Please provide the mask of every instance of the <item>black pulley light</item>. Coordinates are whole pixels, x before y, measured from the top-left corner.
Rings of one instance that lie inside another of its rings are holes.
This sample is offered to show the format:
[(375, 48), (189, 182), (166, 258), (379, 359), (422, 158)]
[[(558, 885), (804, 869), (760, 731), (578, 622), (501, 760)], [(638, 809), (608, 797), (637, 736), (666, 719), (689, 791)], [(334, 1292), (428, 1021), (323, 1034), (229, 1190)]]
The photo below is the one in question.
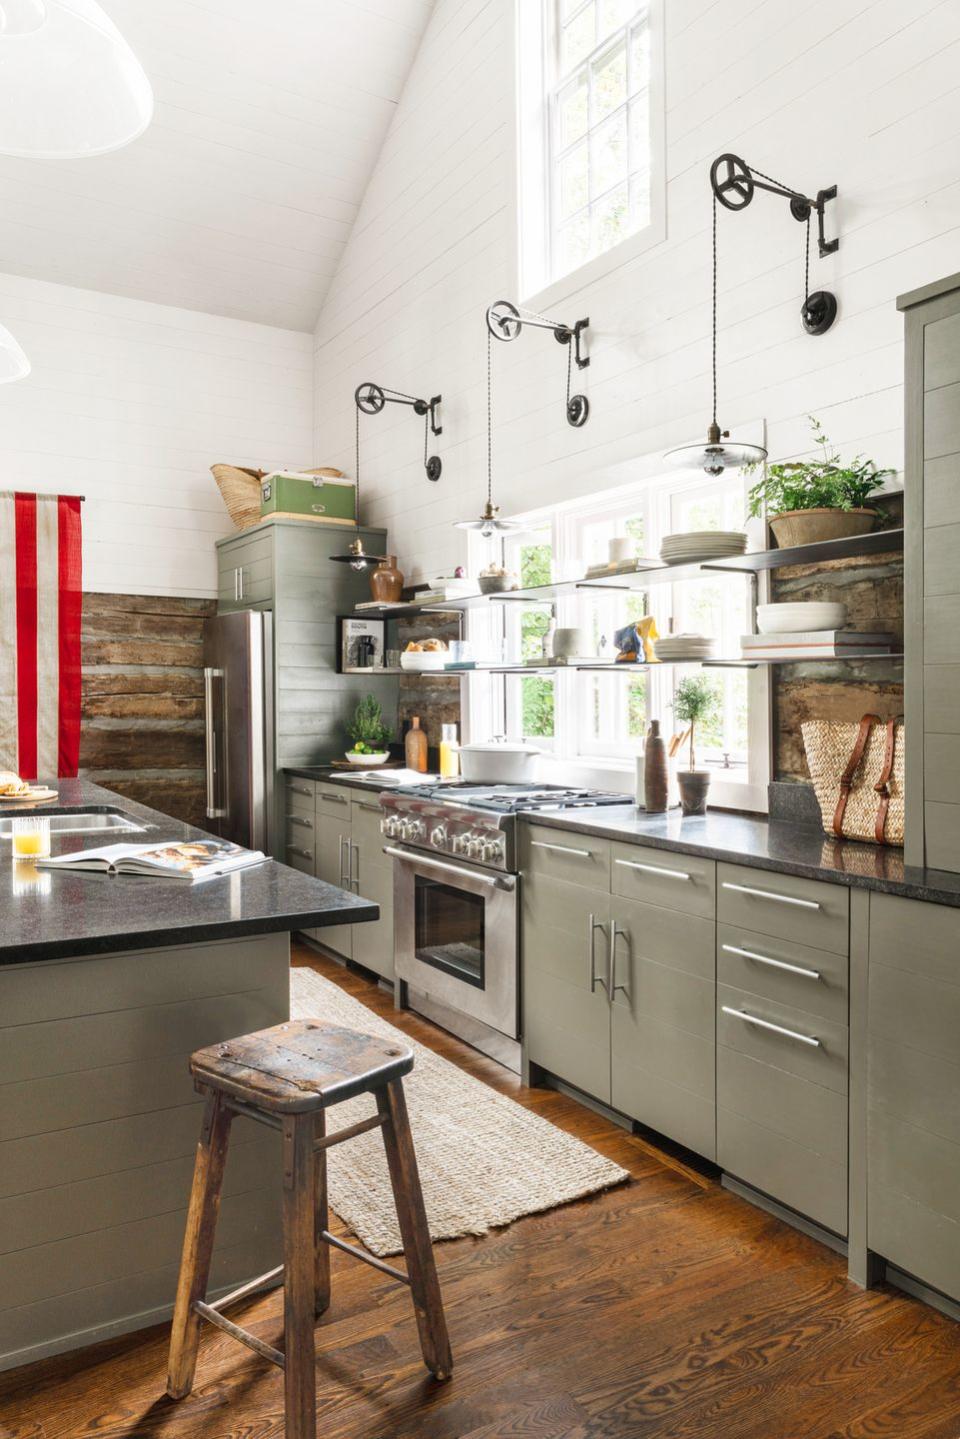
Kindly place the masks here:
[(442, 463), (438, 455), (428, 455), (429, 435), (440, 436), (443, 432), (437, 421), (438, 408), (443, 397), (437, 394), (428, 401), (365, 381), (355, 390), (355, 403), (358, 411), (371, 416), (380, 413), (388, 402), (409, 406), (416, 415), (424, 419), (424, 440), (423, 463), (427, 478), (432, 481), (438, 481), (442, 472)]
[(591, 360), (583, 353), (582, 337), (589, 324), (589, 318), (578, 320), (573, 326), (548, 319), (533, 312), (522, 311), (509, 301), (501, 300), (489, 306), (486, 313), (486, 321), (489, 334), (501, 342), (511, 342), (518, 338), (524, 325), (552, 331), (557, 342), (567, 347), (567, 374), (565, 408), (567, 422), (577, 429), (585, 424), (589, 415), (589, 401), (584, 394), (571, 395), (572, 366), (574, 359), (579, 370), (589, 366)]

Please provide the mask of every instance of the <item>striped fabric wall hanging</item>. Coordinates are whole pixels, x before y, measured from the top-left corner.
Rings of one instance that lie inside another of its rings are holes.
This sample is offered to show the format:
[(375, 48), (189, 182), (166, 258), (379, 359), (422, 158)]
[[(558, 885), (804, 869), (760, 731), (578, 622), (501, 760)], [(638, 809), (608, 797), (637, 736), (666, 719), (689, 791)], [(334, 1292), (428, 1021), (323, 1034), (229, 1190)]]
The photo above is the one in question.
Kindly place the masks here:
[(81, 687), (81, 497), (17, 493), (0, 493), (0, 767), (13, 769), (24, 779), (76, 776), (79, 762)]

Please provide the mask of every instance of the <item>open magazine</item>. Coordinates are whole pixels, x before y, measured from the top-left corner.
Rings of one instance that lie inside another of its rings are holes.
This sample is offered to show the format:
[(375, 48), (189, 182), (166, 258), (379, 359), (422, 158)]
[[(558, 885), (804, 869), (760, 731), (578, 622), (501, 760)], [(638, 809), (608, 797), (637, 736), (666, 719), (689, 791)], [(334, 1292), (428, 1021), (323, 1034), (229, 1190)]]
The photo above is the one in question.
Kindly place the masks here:
[(228, 874), (264, 862), (266, 857), (262, 852), (249, 850), (229, 841), (210, 839), (160, 844), (119, 844), (37, 860), (37, 866), (84, 872), (149, 876), (197, 882)]

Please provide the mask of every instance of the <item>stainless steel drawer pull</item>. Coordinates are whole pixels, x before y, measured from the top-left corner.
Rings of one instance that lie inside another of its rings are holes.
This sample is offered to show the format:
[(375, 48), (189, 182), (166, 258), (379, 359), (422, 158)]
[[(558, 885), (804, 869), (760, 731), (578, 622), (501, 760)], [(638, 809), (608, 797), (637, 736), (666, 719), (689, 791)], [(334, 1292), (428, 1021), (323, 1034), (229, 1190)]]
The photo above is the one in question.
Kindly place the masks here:
[(381, 808), (379, 804), (368, 803), (368, 802), (355, 801), (358, 808), (362, 810), (378, 813), (381, 813)]
[(341, 804), (347, 804), (348, 800), (345, 796), (338, 794), (325, 791), (320, 791), (318, 797)]
[(309, 798), (313, 798), (313, 791), (307, 788), (293, 784), (288, 784), (288, 788), (290, 792), (296, 794)]
[(723, 1005), (722, 1011), (747, 1023), (781, 1035), (813, 1047), (820, 1047), (821, 1043), (819, 1039), (784, 1027), (750, 1014), (745, 1011)]
[(674, 879), (685, 881), (691, 881), (692, 877), (689, 873), (668, 868), (618, 858), (614, 863), (620, 866)]
[(764, 890), (729, 882), (722, 882), (722, 888), (744, 894), (800, 907), (816, 910), (822, 909), (820, 903), (815, 901)]
[(314, 857), (312, 852), (306, 850), (292, 845), (287, 845), (287, 853), (312, 862)]
[(589, 850), (535, 840), (531, 842), (531, 847), (539, 848), (549, 851), (580, 857), (590, 858), (593, 853)]
[(791, 963), (727, 944), (723, 944), (722, 948), (725, 952), (741, 956), (765, 965), (789, 972), (803, 977), (818, 980), (822, 978), (821, 973), (813, 969)]
[(287, 817), (289, 823), (299, 825), (309, 829), (313, 829), (313, 821), (305, 817), (290, 813)]
[(597, 920), (592, 912), (588, 917), (588, 937), (590, 992), (594, 993), (598, 985), (603, 989), (607, 999), (611, 999), (610, 955), (608, 951), (607, 976), (606, 981), (596, 973), (595, 960), (595, 934), (598, 929), (603, 933), (604, 923)]

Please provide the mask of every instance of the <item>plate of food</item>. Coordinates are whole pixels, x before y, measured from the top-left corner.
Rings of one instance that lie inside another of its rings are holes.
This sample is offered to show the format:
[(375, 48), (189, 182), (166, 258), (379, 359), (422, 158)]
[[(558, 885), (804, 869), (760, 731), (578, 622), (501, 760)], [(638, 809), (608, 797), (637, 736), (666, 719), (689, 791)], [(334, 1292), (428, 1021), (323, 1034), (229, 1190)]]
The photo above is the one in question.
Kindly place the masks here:
[(410, 672), (443, 671), (448, 655), (446, 643), (440, 638), (427, 638), (420, 641), (410, 641), (400, 657), (401, 669)]
[(9, 804), (40, 803), (58, 798), (58, 791), (47, 786), (32, 784), (22, 779), (12, 771), (0, 770), (0, 803)]

